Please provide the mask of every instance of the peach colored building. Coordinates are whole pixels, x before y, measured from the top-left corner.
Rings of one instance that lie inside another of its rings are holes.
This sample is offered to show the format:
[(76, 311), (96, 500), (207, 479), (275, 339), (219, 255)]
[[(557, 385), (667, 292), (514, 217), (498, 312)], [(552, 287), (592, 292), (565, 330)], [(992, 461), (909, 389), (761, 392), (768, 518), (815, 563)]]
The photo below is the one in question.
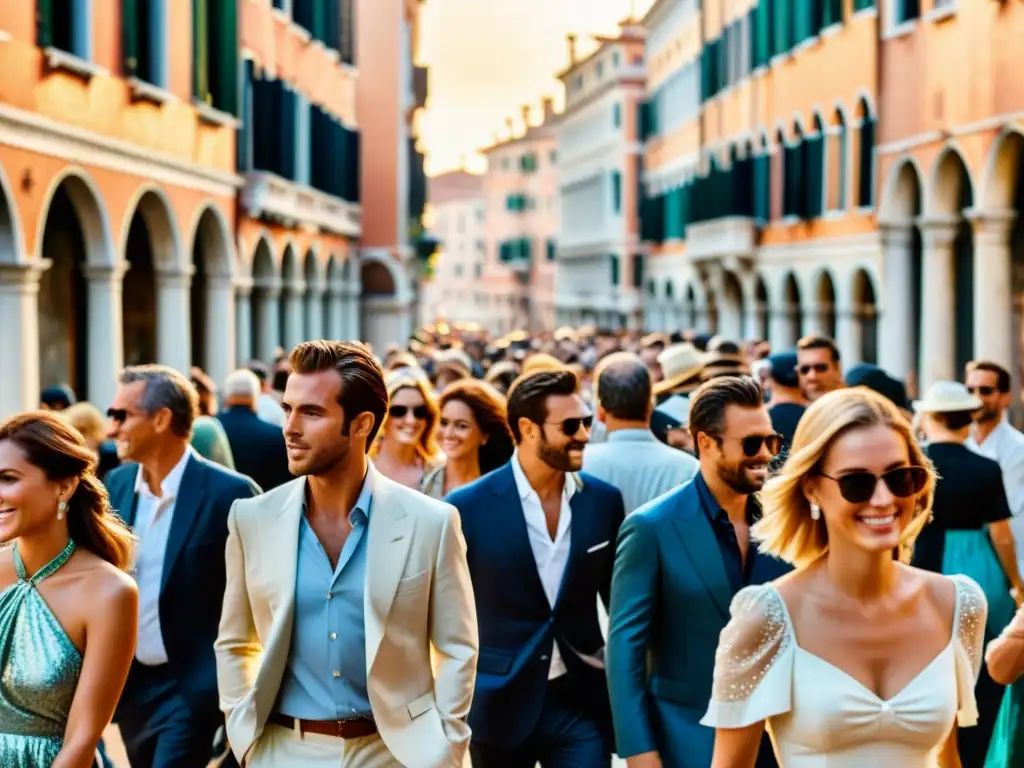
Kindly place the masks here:
[(355, 31), (353, 0), (331, 0), (320, 3), (259, 0), (239, 0), (242, 83), (238, 163), (243, 178), (237, 224), (239, 275), (237, 291), (238, 358), (272, 360), (278, 347), (288, 350), (304, 340), (323, 338), (360, 338), (359, 281), (356, 246), (362, 228), (359, 188), (360, 134), (356, 119)]
[(441, 245), (431, 262), (431, 275), (421, 283), (420, 308), (420, 324), (424, 325), (443, 320), (453, 323), (479, 322), (486, 308), (482, 280), (486, 257), (485, 225), (486, 215), (482, 176), (459, 170), (429, 178), (428, 189), (432, 219), (430, 234)]
[(514, 119), (507, 119), (508, 137), (482, 150), (488, 165), (483, 184), (486, 207), (486, 261), (481, 288), (483, 303), (479, 322), (494, 333), (506, 333), (512, 330), (550, 330), (555, 322), (556, 239), (559, 225), (558, 176), (558, 159), (553, 99), (542, 100), (540, 123), (532, 124), (530, 106), (522, 106), (522, 133), (513, 133)]
[(0, 6), (0, 167), (0, 351), (10, 368), (0, 384), (0, 415), (38, 406), (40, 386), (66, 383), (104, 410), (110, 403), (122, 364), (157, 360), (187, 371), (196, 362), (220, 380), (236, 362), (235, 281), (243, 272), (234, 247), (235, 196), (241, 182), (235, 172), (236, 130), (239, 110), (237, 17), (233, 3), (207, 15), (204, 24), (193, 24), (193, 11), (211, 8), (207, 2), (150, 2), (145, 9), (113, 0), (84, 0), (70, 4), (71, 16), (59, 14), (67, 5), (21, 0)]
[(879, 352), (878, 303), (881, 281), (881, 242), (874, 216), (875, 192), (874, 138), (877, 120), (878, 13), (871, 0), (778, 1), (748, 0), (702, 5), (694, 0), (658, 0), (647, 15), (648, 104), (641, 111), (645, 149), (644, 239), (652, 245), (646, 291), (647, 325), (659, 331), (695, 327), (735, 338), (768, 338), (778, 348), (790, 347), (804, 333), (819, 332), (837, 338), (845, 362), (876, 361)]
[(968, 2), (964, 0), (925, 0), (913, 5), (887, 0), (880, 4), (882, 92), (880, 96), (878, 142), (879, 216), (884, 255), (883, 317), (885, 321), (884, 360), (893, 371), (917, 373), (922, 387), (935, 380), (963, 378), (963, 363), (970, 358), (992, 358), (1013, 370), (1019, 391), (1024, 350), (1024, 81), (1019, 75), (1024, 67), (1024, 5), (1018, 2)]
[(597, 49), (584, 58), (577, 58), (575, 36), (569, 36), (569, 65), (559, 76), (565, 88), (566, 106), (556, 123), (560, 225), (557, 240), (557, 324), (590, 323), (610, 328), (641, 327), (645, 258), (639, 238), (640, 221), (638, 203), (642, 148), (638, 140), (637, 105), (645, 99), (645, 30), (635, 18), (621, 21), (617, 35), (596, 37)]
[(358, 0), (356, 15), (360, 56), (356, 101), (362, 130), (361, 157), (361, 182), (363, 211), (361, 251), (362, 321), (363, 338), (379, 348), (391, 342), (403, 343), (411, 332), (416, 315), (416, 289), (427, 246), (422, 220), (427, 196), (424, 155), (418, 145), (417, 117), (428, 96), (428, 69), (417, 64), (419, 45), (421, 0)]

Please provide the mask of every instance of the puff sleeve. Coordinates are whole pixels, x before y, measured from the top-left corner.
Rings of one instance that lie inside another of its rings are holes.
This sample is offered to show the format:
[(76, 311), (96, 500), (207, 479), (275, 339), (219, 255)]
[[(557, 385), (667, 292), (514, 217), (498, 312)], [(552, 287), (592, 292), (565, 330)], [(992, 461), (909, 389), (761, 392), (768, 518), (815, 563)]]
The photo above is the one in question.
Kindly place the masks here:
[(961, 728), (977, 725), (978, 716), (975, 689), (983, 660), (987, 611), (987, 601), (981, 587), (969, 577), (958, 575), (952, 577), (957, 591), (954, 642), (958, 697), (957, 723)]
[(794, 649), (793, 634), (782, 598), (772, 585), (749, 586), (737, 593), (731, 604), (731, 620), (721, 634), (715, 660), (712, 700), (701, 724), (713, 728), (742, 728), (789, 711), (792, 705), (791, 699)]

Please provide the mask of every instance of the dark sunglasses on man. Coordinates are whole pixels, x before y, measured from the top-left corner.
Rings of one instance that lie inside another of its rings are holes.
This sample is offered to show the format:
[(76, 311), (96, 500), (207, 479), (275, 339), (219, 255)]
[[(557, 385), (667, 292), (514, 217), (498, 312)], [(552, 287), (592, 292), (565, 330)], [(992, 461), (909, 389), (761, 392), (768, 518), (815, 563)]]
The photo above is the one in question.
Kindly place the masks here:
[(776, 434), (770, 435), (755, 435), (739, 438), (730, 438), (719, 436), (714, 437), (716, 441), (732, 440), (740, 442), (744, 453), (747, 457), (753, 457), (758, 455), (761, 451), (762, 445), (766, 446), (771, 456), (774, 457), (780, 453), (784, 439), (782, 435)]
[(127, 418), (127, 411), (124, 409), (109, 408), (106, 414), (109, 419), (114, 422), (121, 423), (125, 422)]
[(880, 475), (865, 471), (856, 471), (836, 477), (821, 473), (821, 476), (836, 482), (841, 495), (848, 503), (861, 504), (868, 502), (873, 496), (879, 481), (884, 482), (892, 495), (898, 498), (908, 498), (922, 492), (928, 480), (928, 471), (924, 468), (917, 465), (892, 469)]
[(978, 395), (988, 397), (996, 393), (996, 387), (990, 386), (980, 386), (978, 387), (967, 387), (968, 392), (973, 395)]
[(816, 363), (814, 364), (804, 364), (799, 366), (797, 370), (798, 370), (799, 375), (807, 376), (812, 370), (819, 374), (823, 374), (829, 371), (830, 365), (826, 363)]
[[(400, 419), (404, 418), (410, 410), (410, 406), (400, 405), (391, 405), (388, 411), (389, 416), (396, 419)], [(429, 411), (428, 407), (424, 405), (411, 407), (412, 414), (416, 420), (426, 420), (429, 415)]]
[(594, 419), (593, 414), (582, 417), (569, 418), (559, 422), (543, 422), (546, 424), (560, 426), (563, 434), (567, 437), (572, 437), (576, 435), (582, 425), (588, 432), (592, 427)]

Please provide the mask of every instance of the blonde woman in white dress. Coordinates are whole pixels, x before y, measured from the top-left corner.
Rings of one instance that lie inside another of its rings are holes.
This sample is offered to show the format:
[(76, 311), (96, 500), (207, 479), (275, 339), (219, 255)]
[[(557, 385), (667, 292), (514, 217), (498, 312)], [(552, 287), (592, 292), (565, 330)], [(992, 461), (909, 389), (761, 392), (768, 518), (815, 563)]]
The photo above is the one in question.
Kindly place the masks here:
[(771, 584), (746, 588), (734, 597), (731, 621), (723, 632), (716, 657), (714, 695), (702, 724), (716, 728), (713, 768), (752, 768), (766, 725), (781, 768), (941, 768), (959, 766), (954, 728), (973, 725), (977, 718), (973, 689), (980, 666), (987, 607), (982, 591), (971, 579), (929, 573), (903, 564), (912, 542), (928, 519), (935, 479), (931, 466), (913, 436), (908, 422), (886, 398), (858, 387), (829, 393), (815, 402), (802, 417), (785, 467), (762, 491), (764, 518), (751, 530), (763, 550), (793, 563), (797, 570)]

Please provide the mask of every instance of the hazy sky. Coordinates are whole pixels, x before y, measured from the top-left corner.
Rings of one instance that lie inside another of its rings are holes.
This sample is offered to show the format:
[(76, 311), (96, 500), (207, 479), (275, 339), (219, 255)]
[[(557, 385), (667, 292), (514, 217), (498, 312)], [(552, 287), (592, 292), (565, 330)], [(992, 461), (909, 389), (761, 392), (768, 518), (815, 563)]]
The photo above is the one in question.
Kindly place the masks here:
[(541, 97), (553, 96), (560, 108), (562, 100), (561, 86), (554, 75), (567, 65), (566, 33), (573, 32), (580, 36), (578, 48), (582, 55), (593, 49), (589, 34), (615, 32), (617, 22), (628, 15), (632, 5), (641, 17), (655, 0), (427, 0), (422, 7), (421, 61), (432, 69), (428, 109), (420, 118), (422, 141), (428, 151), (428, 172), (434, 174), (459, 167), (461, 155), (466, 155), (470, 170), (482, 170), (482, 162), (475, 151), (492, 143), (492, 133), (505, 130), (505, 117), (514, 116), (520, 126), (521, 105), (528, 103), (536, 108), (534, 119), (539, 115)]

